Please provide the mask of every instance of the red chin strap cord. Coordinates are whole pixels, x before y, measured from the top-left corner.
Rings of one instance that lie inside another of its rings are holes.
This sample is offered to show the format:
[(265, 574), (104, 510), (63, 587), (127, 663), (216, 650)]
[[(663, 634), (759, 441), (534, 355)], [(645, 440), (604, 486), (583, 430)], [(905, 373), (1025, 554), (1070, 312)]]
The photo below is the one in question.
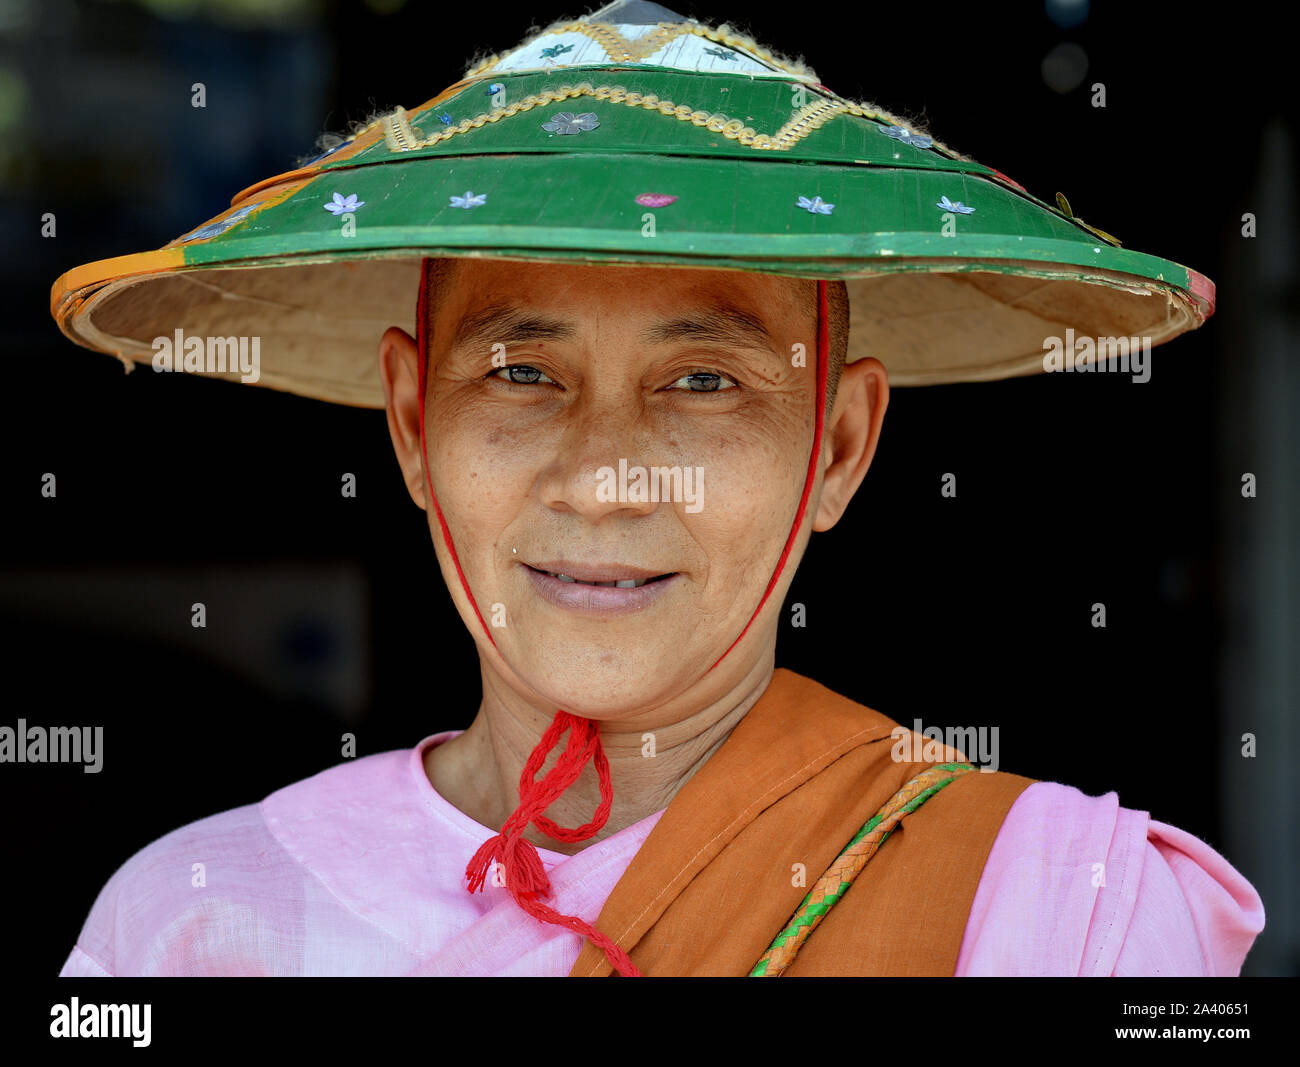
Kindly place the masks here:
[[(563, 926), (580, 934), (602, 949), (615, 971), (624, 976), (641, 976), (625, 951), (594, 926), (574, 916), (563, 915), (543, 903), (552, 890), (536, 847), (522, 836), (530, 823), (555, 840), (573, 843), (591, 838), (606, 824), (613, 803), (609, 764), (601, 745), (597, 722), (559, 710), (522, 770), (519, 784), (520, 802), (499, 833), (480, 847), (465, 869), (470, 893), (482, 888), (493, 861), (520, 909), (542, 922)], [(743, 638), (769, 598), (795, 545), (815, 480), (823, 436), (829, 340), (826, 281), (818, 280), (817, 390), (815, 435), (803, 490), (790, 534), (761, 600), (743, 630), (709, 670), (714, 669)], [(420, 434), (427, 489), (448, 552), (466, 596), (490, 644), (498, 648), (465, 578), (449, 529), (432, 488), (425, 432), (425, 406), (428, 362), (427, 285), (430, 259), (422, 261), (417, 317)], [(589, 760), (594, 762), (601, 800), (590, 823), (573, 829), (560, 827), (543, 813), (580, 775)], [(569, 739), (556, 765), (539, 783), (535, 777), (565, 731)]]

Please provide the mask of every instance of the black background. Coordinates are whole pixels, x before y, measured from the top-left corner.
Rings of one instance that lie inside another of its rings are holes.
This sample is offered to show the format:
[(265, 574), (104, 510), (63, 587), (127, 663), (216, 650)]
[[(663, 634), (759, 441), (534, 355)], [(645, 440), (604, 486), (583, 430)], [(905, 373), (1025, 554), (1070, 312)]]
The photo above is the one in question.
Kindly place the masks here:
[[(209, 4), (172, 19), (133, 3), (16, 4), (4, 27), (3, 66), (24, 80), (5, 134), (3, 377), (4, 509), (0, 615), (6, 723), (105, 726), (105, 771), (89, 776), (75, 766), (0, 766), (9, 858), (22, 878), (5, 878), (11, 968), (42, 975), (58, 971), (103, 881), (134, 851), (181, 824), (236, 806), (339, 762), (339, 733), (354, 731), (361, 755), (411, 745), (430, 732), (467, 726), (478, 704), (474, 646), (450, 603), (422, 519), (399, 479), (382, 412), (343, 408), (262, 389), (135, 371), (63, 339), (48, 314), (49, 286), (61, 272), (87, 261), (158, 247), (223, 209), (235, 192), (312, 154), (315, 137), (399, 104), (415, 106), (458, 78), (473, 54), (513, 47), (533, 24), (586, 11), (524, 4), (338, 3), (302, 4), (300, 19), (280, 27), (224, 21)], [(1281, 35), (1245, 4), (1217, 9), (1213, 24), (1180, 5), (1096, 3), (1082, 25), (1060, 27), (1037, 5), (926, 4), (765, 7), (721, 2), (675, 9), (713, 23), (728, 21), (780, 52), (803, 56), (835, 91), (921, 122), (952, 147), (1008, 174), (1044, 200), (1064, 191), (1078, 214), (1135, 247), (1193, 267), (1219, 283), (1219, 313), (1203, 328), (1155, 351), (1152, 380), (1137, 388), (1123, 375), (1058, 376), (893, 391), (878, 458), (844, 522), (814, 540), (788, 600), (807, 605), (807, 628), (783, 631), (777, 661), (906, 724), (999, 727), (1002, 769), (1105, 794), (1226, 848), (1220, 761), (1238, 742), (1224, 724), (1224, 657), (1253, 637), (1228, 625), (1225, 566), (1268, 512), (1240, 499), (1240, 472), (1273, 465), (1295, 480), (1295, 454), (1254, 455), (1244, 406), (1228, 402), (1245, 353), (1237, 327), (1266, 304), (1295, 328), (1296, 289), (1254, 290), (1240, 215), (1254, 208), (1266, 123), (1296, 131), (1295, 94)], [(294, 574), (360, 591), (351, 611), (298, 610), (275, 592), (207, 622), (208, 655), (184, 645), (192, 600), (219, 602), (230, 581)], [(288, 680), (279, 689), (233, 667), (241, 631), (263, 610), (279, 619), (268, 669)], [(1091, 61), (1081, 87), (1061, 94), (1043, 84), (1042, 58), (1062, 40), (1081, 44)], [(1293, 924), (1295, 900), (1265, 899), (1271, 923)], [(330, 688), (350, 656), (351, 697)], [(359, 497), (340, 498), (342, 471), (357, 474)], [(58, 238), (40, 237), (41, 213), (57, 214)], [(958, 498), (940, 498), (942, 473), (957, 474)], [(57, 472), (57, 499), (41, 498), (40, 477)], [(207, 109), (190, 107), (192, 82), (207, 85)], [(1091, 107), (1089, 85), (1104, 81), (1108, 107)], [(1107, 629), (1090, 626), (1093, 602), (1107, 604)], [(1228, 857), (1252, 882), (1263, 873), (1229, 851)]]

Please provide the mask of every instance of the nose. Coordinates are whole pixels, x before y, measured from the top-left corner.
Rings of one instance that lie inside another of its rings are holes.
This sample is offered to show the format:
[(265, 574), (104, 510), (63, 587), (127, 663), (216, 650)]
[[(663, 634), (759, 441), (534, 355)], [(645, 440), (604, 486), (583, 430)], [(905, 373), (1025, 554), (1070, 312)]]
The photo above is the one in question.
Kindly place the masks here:
[(599, 397), (592, 395), (582, 397), (567, 413), (570, 423), (559, 438), (552, 458), (539, 474), (537, 488), (541, 504), (558, 511), (573, 512), (595, 522), (613, 515), (632, 517), (653, 513), (661, 504), (628, 492), (628, 471), (646, 464), (646, 453), (653, 451), (652, 436), (639, 398), (629, 395)]

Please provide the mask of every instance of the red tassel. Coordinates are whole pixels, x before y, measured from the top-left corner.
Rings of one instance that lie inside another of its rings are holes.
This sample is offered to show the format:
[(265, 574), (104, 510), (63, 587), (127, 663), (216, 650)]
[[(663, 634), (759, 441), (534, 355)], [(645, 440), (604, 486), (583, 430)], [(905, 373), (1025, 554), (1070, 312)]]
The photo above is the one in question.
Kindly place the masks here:
[[(539, 899), (550, 895), (551, 887), (536, 848), (521, 836), (531, 822), (550, 837), (571, 843), (589, 838), (606, 824), (612, 803), (612, 788), (608, 765), (595, 723), (560, 710), (526, 764), (520, 779), (520, 804), (498, 834), (481, 846), (465, 869), (471, 893), (481, 889), (490, 863), (498, 862), (508, 888), (521, 909), (539, 920), (573, 929), (601, 948), (616, 971), (626, 976), (641, 976), (626, 953), (607, 936), (576, 917), (565, 916), (544, 905)], [(827, 282), (817, 280), (818, 316), (816, 429), (804, 488), (787, 542), (762, 598), (743, 631), (709, 670), (713, 669), (743, 638), (775, 588), (797, 538), (814, 483), (824, 428), (824, 410), (829, 344)], [(448, 527), (432, 487), (425, 434), (428, 359), (427, 296), (430, 258), (422, 258), (421, 279), (417, 311), (417, 342), (419, 361), (419, 407), (421, 447), (426, 475), (426, 486), (441, 532), (462, 587), (489, 642), (496, 648), (495, 638), (483, 619), (466, 579)], [(595, 761), (602, 799), (591, 822), (573, 830), (560, 827), (542, 813), (578, 777), (590, 758)], [(571, 731), (568, 743), (556, 766), (539, 784), (534, 777), (566, 728)]]
[[(563, 915), (541, 902), (552, 890), (536, 847), (522, 836), (530, 822), (557, 841), (574, 842), (590, 838), (606, 824), (612, 805), (612, 787), (608, 762), (601, 745), (596, 722), (559, 710), (522, 770), (519, 786), (520, 802), (498, 834), (481, 845), (465, 869), (469, 892), (477, 892), (485, 883), (489, 867), (494, 860), (504, 875), (505, 885), (521, 909), (538, 920), (575, 930), (602, 949), (616, 971), (626, 976), (641, 976), (626, 953), (604, 934), (578, 917)], [(588, 762), (594, 759), (602, 798), (591, 821), (579, 828), (563, 828), (542, 814), (579, 776)], [(538, 783), (536, 775), (566, 729), (570, 735), (564, 751), (551, 771)]]

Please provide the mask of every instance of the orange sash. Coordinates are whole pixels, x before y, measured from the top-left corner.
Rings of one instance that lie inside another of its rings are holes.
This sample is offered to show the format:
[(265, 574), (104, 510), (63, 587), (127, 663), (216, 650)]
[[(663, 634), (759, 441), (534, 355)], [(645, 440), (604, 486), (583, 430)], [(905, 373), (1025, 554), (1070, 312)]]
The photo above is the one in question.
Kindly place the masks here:
[[(646, 976), (746, 976), (799, 906), (809, 889), (860, 828), (908, 781), (929, 764), (966, 758), (945, 745), (938, 759), (894, 761), (896, 722), (787, 669), (776, 669), (769, 687), (705, 765), (678, 792), (606, 901), (596, 926), (614, 939)], [(1003, 772), (963, 774), (905, 817), (803, 946), (785, 975), (951, 976), (955, 970), (969, 911), (989, 852), (1009, 808), (1033, 779)], [(570, 976), (605, 976), (613, 971), (601, 951), (585, 943)], [(911, 755), (918, 757), (922, 740), (913, 733)]]

